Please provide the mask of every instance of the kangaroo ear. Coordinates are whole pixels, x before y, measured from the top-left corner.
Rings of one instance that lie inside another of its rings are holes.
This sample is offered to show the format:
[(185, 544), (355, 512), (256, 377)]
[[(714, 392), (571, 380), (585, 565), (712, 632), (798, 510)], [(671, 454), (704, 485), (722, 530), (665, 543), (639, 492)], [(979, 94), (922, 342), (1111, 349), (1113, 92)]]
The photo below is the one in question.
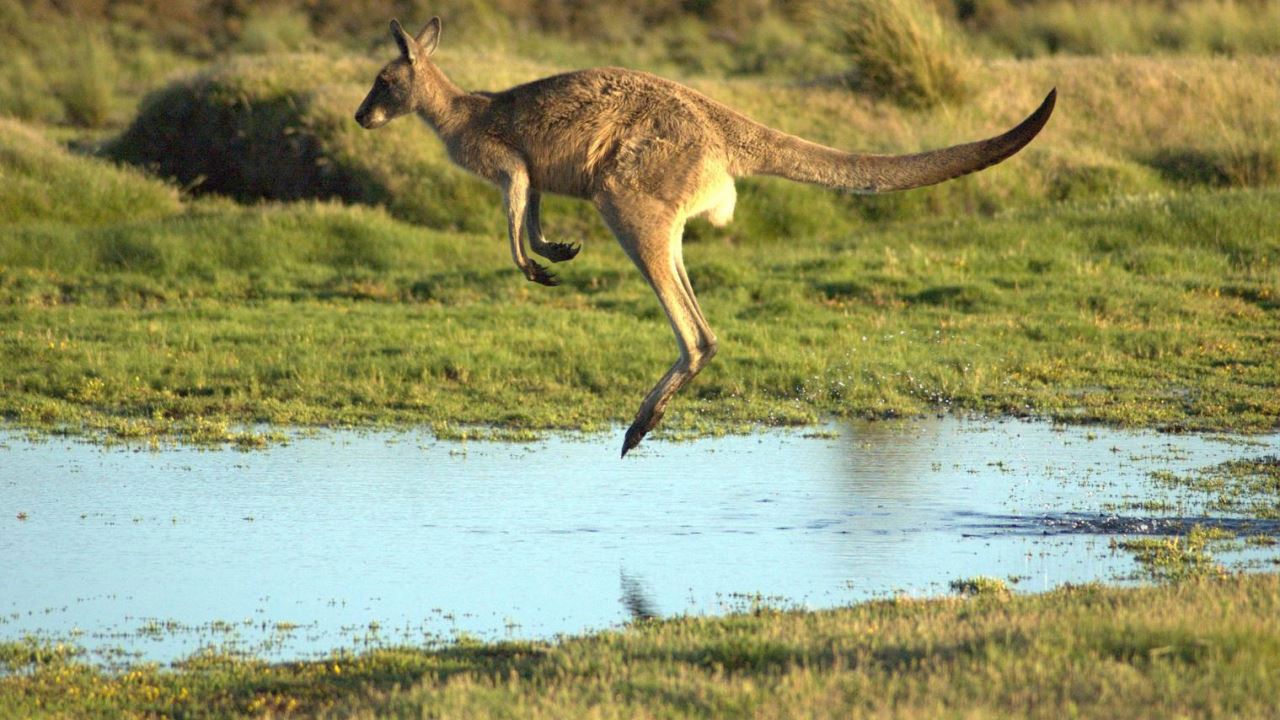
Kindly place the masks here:
[(391, 22), (391, 31), (392, 35), (400, 49), (402, 57), (412, 64), (421, 50), (417, 41), (404, 30), (398, 20), (393, 19)]
[(434, 53), (439, 40), (441, 29), (441, 21), (439, 17), (433, 17), (420, 32), (417, 36), (416, 40), (422, 49), (425, 55), (429, 56)]

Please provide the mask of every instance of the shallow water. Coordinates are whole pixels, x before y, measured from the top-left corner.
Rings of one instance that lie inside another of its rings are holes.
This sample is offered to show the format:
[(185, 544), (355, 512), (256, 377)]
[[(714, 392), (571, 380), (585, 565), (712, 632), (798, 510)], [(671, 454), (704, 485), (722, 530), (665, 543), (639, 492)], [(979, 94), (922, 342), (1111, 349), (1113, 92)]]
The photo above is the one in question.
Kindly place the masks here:
[[(624, 461), (617, 460), (617, 434), (550, 439), (530, 444), (440, 442), (414, 433), (338, 432), (302, 437), (265, 451), (108, 449), (67, 440), (31, 441), (18, 434), (0, 435), (0, 640), (36, 633), (102, 649), (118, 647), (147, 659), (171, 660), (210, 644), (280, 659), (372, 644), (446, 641), (464, 632), (486, 638), (553, 636), (618, 625), (633, 614), (713, 613), (745, 606), (755, 599), (818, 608), (899, 592), (945, 594), (949, 581), (981, 574), (1014, 579), (1019, 591), (1041, 591), (1064, 583), (1131, 576), (1137, 569), (1129, 555), (1109, 548), (1116, 535), (1166, 532), (1193, 520), (1114, 508), (1132, 500), (1170, 496), (1147, 480), (1150, 470), (1186, 471), (1228, 459), (1280, 451), (1280, 436), (1238, 441), (1022, 422), (947, 419), (833, 426), (815, 434), (790, 431), (672, 443), (650, 441)], [(1274, 549), (1253, 549), (1241, 556), (1255, 560)]]

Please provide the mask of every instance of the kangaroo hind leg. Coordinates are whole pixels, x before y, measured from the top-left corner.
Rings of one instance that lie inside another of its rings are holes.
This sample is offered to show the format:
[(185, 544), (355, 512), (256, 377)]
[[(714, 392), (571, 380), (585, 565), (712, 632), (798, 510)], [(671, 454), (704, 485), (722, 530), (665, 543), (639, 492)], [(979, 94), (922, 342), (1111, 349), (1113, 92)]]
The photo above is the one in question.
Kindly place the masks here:
[(622, 208), (602, 202), (602, 212), (623, 247), (654, 290), (670, 322), (681, 355), (646, 396), (625, 436), (622, 456), (635, 447), (660, 421), (671, 398), (706, 366), (716, 352), (717, 340), (706, 322), (684, 271), (680, 249), (683, 221), (657, 203), (645, 208), (630, 203)]

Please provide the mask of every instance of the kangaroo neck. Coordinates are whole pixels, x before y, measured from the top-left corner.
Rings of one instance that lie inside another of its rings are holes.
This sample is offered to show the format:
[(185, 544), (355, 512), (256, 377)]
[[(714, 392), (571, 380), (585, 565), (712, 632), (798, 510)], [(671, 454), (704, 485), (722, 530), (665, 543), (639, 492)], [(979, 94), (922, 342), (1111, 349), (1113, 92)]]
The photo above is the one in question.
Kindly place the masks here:
[(452, 134), (460, 125), (465, 124), (466, 111), (463, 104), (457, 101), (468, 94), (455, 84), (437, 67), (433, 63), (427, 62), (415, 69), (418, 100), (417, 114), (442, 136)]

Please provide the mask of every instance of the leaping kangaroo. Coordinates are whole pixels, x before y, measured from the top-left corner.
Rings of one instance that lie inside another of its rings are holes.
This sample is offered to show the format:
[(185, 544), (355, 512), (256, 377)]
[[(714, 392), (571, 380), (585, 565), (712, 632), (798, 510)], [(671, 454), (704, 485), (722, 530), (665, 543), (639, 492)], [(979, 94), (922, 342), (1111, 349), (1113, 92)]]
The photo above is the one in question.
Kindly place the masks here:
[(555, 193), (590, 200), (658, 297), (676, 336), (680, 357), (646, 396), (624, 438), (622, 457), (658, 424), (671, 397), (701, 371), (716, 353), (718, 342), (697, 302), (682, 260), (682, 235), (687, 218), (702, 216), (718, 227), (731, 221), (736, 199), (734, 178), (752, 175), (771, 175), (863, 193), (889, 192), (931, 185), (989, 167), (1013, 155), (1035, 137), (1052, 114), (1057, 90), (1051, 91), (1037, 110), (1012, 130), (989, 139), (916, 154), (893, 156), (850, 153), (816, 144), (762, 125), (692, 89), (648, 73), (616, 68), (587, 69), (553, 76), (496, 93), (468, 93), (450, 81), (430, 59), (440, 40), (441, 20), (433, 17), (415, 37), (393, 20), (390, 28), (401, 54), (382, 69), (354, 117), (366, 130), (381, 127), (394, 118), (414, 111), (441, 137), (453, 162), (501, 188), (506, 210), (512, 259), (528, 280), (556, 286), (556, 277), (526, 255), (523, 242), (526, 237), (533, 252), (555, 263), (573, 259), (581, 246), (545, 240), (539, 221), (540, 194)]

